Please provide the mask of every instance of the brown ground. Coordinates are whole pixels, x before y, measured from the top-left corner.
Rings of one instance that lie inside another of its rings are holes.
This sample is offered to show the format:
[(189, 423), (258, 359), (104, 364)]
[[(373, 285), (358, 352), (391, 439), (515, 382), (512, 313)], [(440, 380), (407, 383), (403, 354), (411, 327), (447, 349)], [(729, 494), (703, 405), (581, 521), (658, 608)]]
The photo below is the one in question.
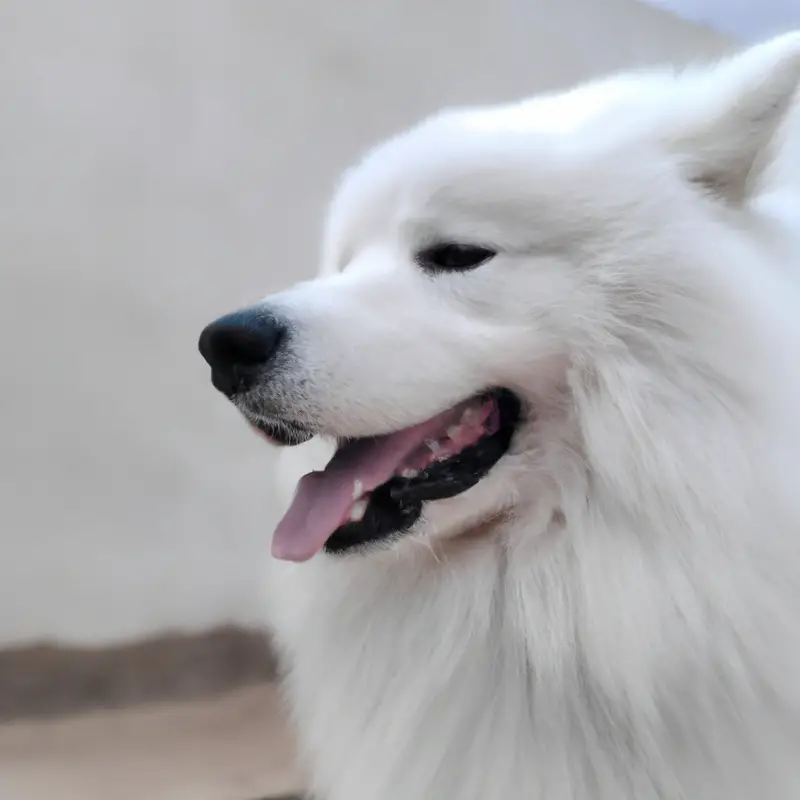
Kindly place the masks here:
[(293, 761), (293, 747), (274, 686), (267, 684), (230, 693), (215, 699), (136, 708), (128, 711), (100, 712), (53, 721), (19, 722), (0, 725), (0, 798), (7, 800), (251, 800), (291, 795), (302, 788), (302, 778)]

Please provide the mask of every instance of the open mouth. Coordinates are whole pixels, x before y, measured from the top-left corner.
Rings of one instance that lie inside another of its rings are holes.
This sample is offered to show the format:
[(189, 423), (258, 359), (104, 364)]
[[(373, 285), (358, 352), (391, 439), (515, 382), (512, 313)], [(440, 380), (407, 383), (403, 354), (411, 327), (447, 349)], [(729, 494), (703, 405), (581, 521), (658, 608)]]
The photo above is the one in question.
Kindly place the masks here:
[[(508, 451), (521, 414), (521, 402), (510, 390), (499, 388), (480, 394), (420, 424), (381, 436), (343, 440), (324, 471), (310, 473), (301, 479), (290, 507), (275, 531), (272, 548), (274, 557), (294, 561), (305, 561), (323, 549), (330, 553), (340, 553), (400, 536), (419, 519), (424, 502), (454, 497), (477, 484)], [(275, 444), (296, 444), (311, 438), (312, 433), (296, 426), (271, 425), (256, 427)]]

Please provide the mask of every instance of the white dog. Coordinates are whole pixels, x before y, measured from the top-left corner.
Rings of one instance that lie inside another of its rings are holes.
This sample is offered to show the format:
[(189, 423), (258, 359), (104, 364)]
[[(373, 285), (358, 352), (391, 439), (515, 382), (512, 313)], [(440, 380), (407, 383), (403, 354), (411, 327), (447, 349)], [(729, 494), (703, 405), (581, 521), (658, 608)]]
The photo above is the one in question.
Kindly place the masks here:
[(321, 276), (211, 324), (200, 339), (215, 382), (259, 429), (282, 445), (323, 437), (286, 452), (282, 472), (295, 496), (273, 539), (273, 554), (286, 562), (272, 576), (274, 627), (287, 656), (287, 687), (315, 797), (331, 800), (792, 800), (800, 799), (800, 352), (800, 132), (791, 121), (800, 81), (800, 34), (789, 34), (704, 70), (624, 74), (510, 107), (446, 111), (378, 148), (347, 175), (330, 211)]

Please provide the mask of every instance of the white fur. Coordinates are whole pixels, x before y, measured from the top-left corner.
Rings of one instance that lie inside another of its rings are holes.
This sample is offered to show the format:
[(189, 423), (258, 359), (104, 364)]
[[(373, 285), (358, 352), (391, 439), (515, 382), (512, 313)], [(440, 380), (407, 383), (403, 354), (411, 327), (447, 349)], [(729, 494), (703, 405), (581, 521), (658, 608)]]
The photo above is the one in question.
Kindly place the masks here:
[[(418, 422), (488, 386), (507, 385), (535, 409), (510, 451), (484, 480), (463, 496), (430, 504), (417, 529), (390, 549), (275, 567), (270, 579), (274, 628), (288, 658), (287, 689), (315, 796), (327, 800), (675, 800), (796, 800), (800, 795), (800, 200), (798, 129), (790, 120), (800, 75), (800, 34), (781, 37), (715, 66), (679, 74), (658, 71), (617, 76), (511, 107), (446, 111), (377, 149), (347, 175), (331, 209), (321, 278), (266, 300), (296, 324), (292, 369), (280, 391), (297, 392), (297, 418), (334, 434), (366, 436)], [(473, 273), (427, 277), (413, 262), (413, 252), (437, 237), (495, 245), (501, 253)], [(285, 453), (281, 471), (287, 487), (330, 455), (329, 445), (316, 441)]]

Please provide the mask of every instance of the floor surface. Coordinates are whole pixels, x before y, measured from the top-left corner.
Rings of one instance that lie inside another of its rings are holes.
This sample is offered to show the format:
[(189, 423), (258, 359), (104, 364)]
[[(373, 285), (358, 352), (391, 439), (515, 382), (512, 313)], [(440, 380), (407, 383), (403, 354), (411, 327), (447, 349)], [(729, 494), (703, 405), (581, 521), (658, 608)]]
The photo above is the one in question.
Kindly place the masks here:
[(257, 800), (288, 797), (302, 789), (302, 778), (293, 761), (293, 746), (275, 688), (269, 684), (201, 702), (163, 705), (118, 712), (105, 712), (47, 722), (22, 722), (0, 725), (0, 798), (7, 800), (227, 800)]

